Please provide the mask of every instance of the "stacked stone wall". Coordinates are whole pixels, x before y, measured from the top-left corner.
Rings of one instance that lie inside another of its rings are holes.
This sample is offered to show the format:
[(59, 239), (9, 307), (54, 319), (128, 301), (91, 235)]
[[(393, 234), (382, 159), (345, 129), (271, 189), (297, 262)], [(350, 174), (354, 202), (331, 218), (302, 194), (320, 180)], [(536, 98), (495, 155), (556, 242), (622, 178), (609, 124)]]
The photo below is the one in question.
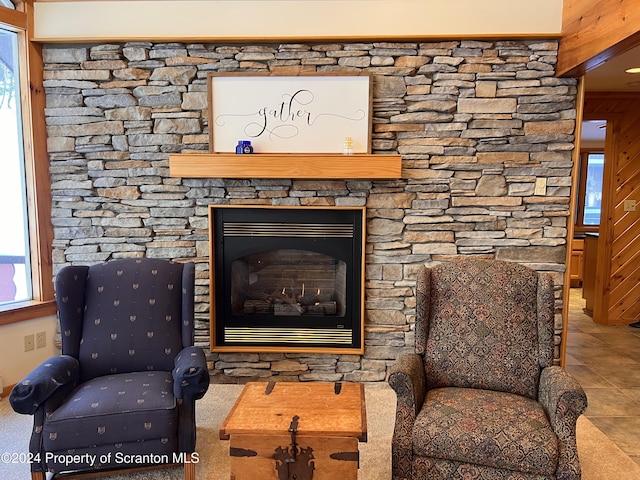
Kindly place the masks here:
[[(221, 382), (270, 377), (289, 380), (382, 381), (396, 356), (413, 348), (416, 272), (419, 266), (461, 255), (473, 255), (519, 262), (552, 274), (557, 286), (557, 359), (562, 325), (560, 314), (566, 249), (576, 108), (576, 79), (556, 78), (557, 41), (449, 41), (434, 43), (366, 43), (243, 45), (161, 43), (133, 43), (80, 46), (49, 45), (44, 48), (47, 132), (52, 186), (55, 272), (67, 264), (90, 264), (115, 258), (141, 256), (195, 261), (197, 266), (197, 343), (208, 351), (209, 305), (208, 204), (335, 205), (367, 206), (366, 275), (366, 346), (364, 355), (284, 354), (208, 354), (213, 375)], [(394, 180), (196, 179), (169, 177), (169, 153), (208, 151), (207, 75), (212, 72), (267, 71), (284, 74), (323, 72), (369, 72), (373, 78), (372, 152), (402, 154), (402, 177)]]

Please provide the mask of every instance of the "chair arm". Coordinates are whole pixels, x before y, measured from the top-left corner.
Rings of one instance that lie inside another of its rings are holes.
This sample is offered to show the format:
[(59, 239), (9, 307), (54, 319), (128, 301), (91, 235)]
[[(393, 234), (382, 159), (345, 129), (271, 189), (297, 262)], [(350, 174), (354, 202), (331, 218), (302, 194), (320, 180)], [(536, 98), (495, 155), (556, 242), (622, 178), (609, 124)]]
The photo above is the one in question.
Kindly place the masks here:
[(538, 400), (544, 407), (549, 417), (552, 426), (559, 440), (559, 452), (558, 467), (556, 473), (557, 478), (572, 480), (578, 480), (582, 477), (576, 442), (576, 430), (577, 418), (587, 409), (587, 398), (579, 383), (563, 369), (557, 366), (552, 366), (543, 369), (541, 373)]
[(210, 378), (204, 353), (200, 347), (190, 346), (185, 348), (176, 356), (172, 373), (174, 381), (174, 395), (176, 399), (183, 399), (183, 398), (195, 400), (202, 398), (208, 390)]
[(394, 363), (391, 368), (388, 382), (397, 395), (399, 405), (401, 404), (407, 409), (407, 413), (412, 417), (410, 421), (412, 424), (421, 408), (426, 394), (426, 379), (422, 357), (416, 354), (403, 354)]
[(565, 370), (558, 366), (552, 366), (543, 369), (541, 374), (538, 400), (544, 407), (556, 432), (562, 431), (562, 424), (570, 424), (574, 426), (577, 419), (587, 408), (587, 398), (582, 388), (576, 380), (568, 374)]
[(77, 359), (68, 355), (61, 355), (48, 359), (38, 366), (15, 386), (10, 393), (10, 402), (12, 407), (17, 413), (33, 415), (40, 406), (58, 390), (68, 385), (75, 387), (79, 380), (79, 363)]
[(419, 354), (403, 354), (392, 364), (388, 382), (396, 393), (397, 399), (396, 416), (391, 448), (392, 452), (392, 478), (396, 480), (412, 478), (413, 451), (412, 446), (413, 437), (412, 433), (415, 421), (424, 401), (426, 394), (426, 378), (422, 358)]

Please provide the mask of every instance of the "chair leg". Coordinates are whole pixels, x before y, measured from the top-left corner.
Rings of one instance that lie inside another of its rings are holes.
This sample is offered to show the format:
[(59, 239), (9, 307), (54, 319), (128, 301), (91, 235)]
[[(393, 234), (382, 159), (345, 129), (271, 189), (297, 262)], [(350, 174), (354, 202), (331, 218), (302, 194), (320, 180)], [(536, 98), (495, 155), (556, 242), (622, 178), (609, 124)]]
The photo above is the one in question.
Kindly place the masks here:
[(194, 480), (196, 479), (195, 470), (195, 463), (192, 462), (192, 459), (191, 454), (188, 454), (186, 460), (184, 463), (184, 480)]
[(45, 480), (45, 477), (44, 472), (31, 472), (31, 480)]

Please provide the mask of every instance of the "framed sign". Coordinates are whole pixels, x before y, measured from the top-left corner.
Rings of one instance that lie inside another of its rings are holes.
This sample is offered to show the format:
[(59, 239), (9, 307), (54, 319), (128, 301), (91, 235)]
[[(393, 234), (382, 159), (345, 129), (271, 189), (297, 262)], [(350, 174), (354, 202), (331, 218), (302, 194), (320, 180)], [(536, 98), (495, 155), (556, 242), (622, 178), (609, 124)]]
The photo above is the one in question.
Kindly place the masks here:
[(227, 73), (209, 75), (209, 121), (210, 151), (216, 153), (233, 153), (240, 140), (250, 140), (255, 153), (342, 153), (346, 137), (352, 138), (353, 153), (370, 153), (372, 91), (370, 75), (319, 74), (286, 76), (264, 74)]

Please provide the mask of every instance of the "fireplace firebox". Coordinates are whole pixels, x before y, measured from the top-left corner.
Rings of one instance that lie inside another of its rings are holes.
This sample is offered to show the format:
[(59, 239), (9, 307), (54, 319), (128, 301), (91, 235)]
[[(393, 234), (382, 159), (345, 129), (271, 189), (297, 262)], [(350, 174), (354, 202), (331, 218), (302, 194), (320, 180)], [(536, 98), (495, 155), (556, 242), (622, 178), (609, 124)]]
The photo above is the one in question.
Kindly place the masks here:
[(217, 206), (210, 207), (211, 283), (211, 347), (213, 351), (259, 351), (363, 353), (363, 348), (364, 208), (317, 207)]

